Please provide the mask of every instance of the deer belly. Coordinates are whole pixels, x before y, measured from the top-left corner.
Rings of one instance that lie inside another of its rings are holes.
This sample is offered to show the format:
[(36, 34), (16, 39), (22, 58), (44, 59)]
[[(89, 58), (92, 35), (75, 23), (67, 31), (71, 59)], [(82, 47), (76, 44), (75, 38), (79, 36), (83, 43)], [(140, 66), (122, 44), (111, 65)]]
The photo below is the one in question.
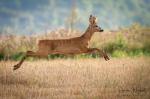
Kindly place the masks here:
[(74, 47), (69, 46), (65, 47), (63, 46), (61, 47), (61, 46), (56, 48), (52, 51), (55, 53), (60, 54), (72, 54), (81, 53), (82, 52), (81, 49)]

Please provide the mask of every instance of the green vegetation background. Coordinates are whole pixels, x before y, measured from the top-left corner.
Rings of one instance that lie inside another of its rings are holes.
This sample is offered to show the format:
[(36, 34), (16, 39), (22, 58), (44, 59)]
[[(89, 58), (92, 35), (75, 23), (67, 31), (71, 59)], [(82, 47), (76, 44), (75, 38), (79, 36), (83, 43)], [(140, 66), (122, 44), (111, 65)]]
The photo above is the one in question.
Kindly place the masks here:
[[(95, 47), (100, 48), (104, 50), (112, 57), (131, 57), (146, 56), (150, 56), (150, 27), (144, 27), (137, 23), (135, 23), (129, 27), (123, 28), (121, 28), (117, 31), (112, 31), (108, 33), (95, 33), (90, 43), (90, 47)], [(41, 36), (21, 36), (13, 35), (10, 35), (6, 36), (2, 36), (0, 42), (0, 60), (20, 60), (27, 50), (31, 50), (35, 51), (37, 48), (37, 41), (43, 37)], [(48, 55), (48, 59), (63, 58), (76, 58), (74, 59), (83, 58), (97, 58), (99, 57), (98, 53), (94, 53), (92, 54), (82, 54), (73, 56), (55, 55)], [(39, 58), (28, 58), (28, 60), (32, 60), (37, 59)], [(48, 35), (49, 34), (42, 35), (44, 36), (48, 36)], [(53, 35), (49, 35), (50, 36), (52, 36)]]

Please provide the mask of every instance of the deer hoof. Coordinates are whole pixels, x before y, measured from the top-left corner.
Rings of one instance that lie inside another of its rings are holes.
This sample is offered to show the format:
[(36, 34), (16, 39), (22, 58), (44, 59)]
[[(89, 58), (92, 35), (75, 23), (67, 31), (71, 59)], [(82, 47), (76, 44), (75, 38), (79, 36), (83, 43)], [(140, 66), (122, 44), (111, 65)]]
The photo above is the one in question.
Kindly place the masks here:
[(15, 70), (19, 68), (20, 66), (20, 64), (17, 64), (16, 66), (15, 64), (13, 70)]
[(106, 55), (105, 54), (104, 58), (106, 61), (110, 60), (108, 56)]

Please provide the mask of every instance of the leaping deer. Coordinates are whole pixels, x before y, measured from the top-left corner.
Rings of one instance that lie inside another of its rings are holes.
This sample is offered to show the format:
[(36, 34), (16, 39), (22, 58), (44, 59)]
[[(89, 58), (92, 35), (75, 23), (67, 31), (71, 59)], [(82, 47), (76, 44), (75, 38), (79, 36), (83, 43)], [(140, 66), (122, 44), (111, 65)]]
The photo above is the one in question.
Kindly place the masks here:
[(103, 32), (103, 28), (102, 30), (97, 24), (96, 21), (96, 17), (95, 17), (91, 15), (90, 14), (89, 21), (89, 25), (87, 29), (84, 34), (79, 37), (72, 38), (68, 39), (49, 40), (39, 40), (38, 46), (38, 50), (35, 52), (31, 51), (27, 51), (25, 55), (19, 63), (15, 65), (13, 69), (15, 70), (19, 68), (27, 57), (32, 56), (32, 57), (41, 56), (48, 56), (48, 54), (62, 54), (66, 55), (69, 54), (73, 54), (90, 53), (97, 52), (101, 55), (103, 56), (106, 61), (110, 59), (109, 58), (106, 53), (101, 50), (97, 48), (89, 48), (88, 45), (91, 38), (95, 31), (96, 32)]

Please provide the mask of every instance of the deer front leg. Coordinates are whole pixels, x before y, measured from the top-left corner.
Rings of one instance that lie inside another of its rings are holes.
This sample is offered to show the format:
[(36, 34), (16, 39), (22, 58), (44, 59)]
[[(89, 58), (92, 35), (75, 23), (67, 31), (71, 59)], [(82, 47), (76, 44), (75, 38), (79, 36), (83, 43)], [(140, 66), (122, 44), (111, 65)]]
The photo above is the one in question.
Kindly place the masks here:
[(88, 48), (87, 53), (99, 52), (99, 54), (103, 56), (106, 61), (110, 59), (109, 58), (107, 54), (101, 50), (97, 48)]

